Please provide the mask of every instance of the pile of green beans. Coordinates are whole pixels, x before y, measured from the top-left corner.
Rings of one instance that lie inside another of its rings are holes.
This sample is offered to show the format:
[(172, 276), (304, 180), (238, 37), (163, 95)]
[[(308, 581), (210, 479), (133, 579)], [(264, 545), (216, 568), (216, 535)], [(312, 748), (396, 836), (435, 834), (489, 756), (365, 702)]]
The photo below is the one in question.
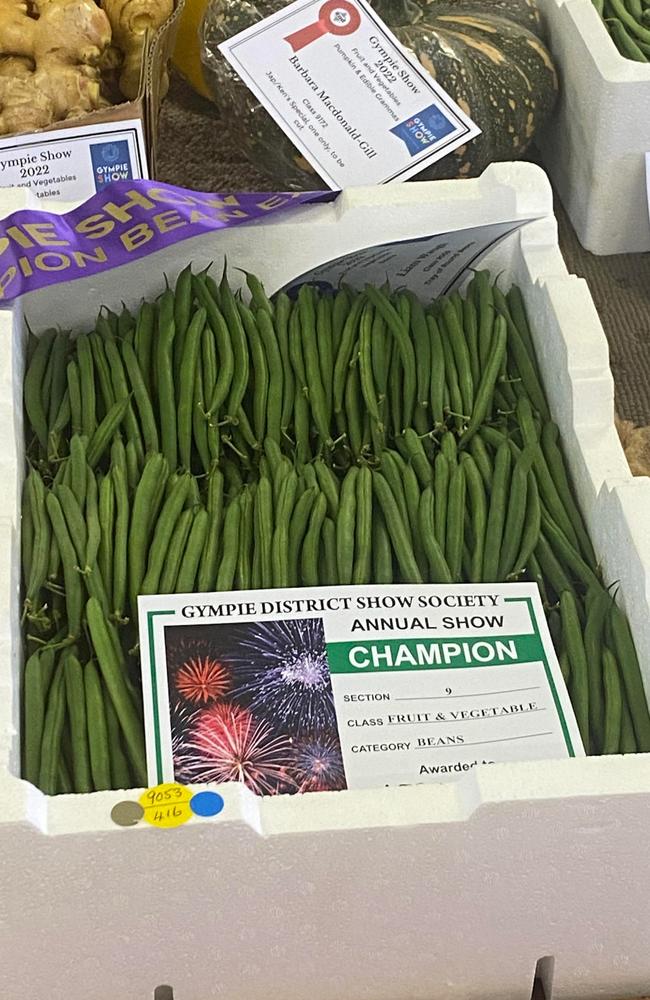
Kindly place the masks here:
[(650, 62), (650, 0), (593, 0), (594, 5), (604, 22), (620, 54), (629, 59), (640, 62)]
[(225, 274), (219, 283), (187, 267), (155, 302), (144, 302), (135, 315), (102, 309), (93, 330), (76, 336), (54, 328), (28, 340), (24, 389), (27, 464), (22, 513), (23, 616), (26, 647), (23, 694), (23, 775), (49, 794), (146, 785), (138, 654), (137, 595), (303, 586), (534, 580), (538, 585), (586, 748), (591, 753), (650, 751), (650, 719), (631, 633), (611, 591), (606, 589), (577, 503), (542, 386), (522, 296), (517, 287), (504, 294), (486, 272), (477, 272), (466, 290), (424, 305), (413, 294), (374, 287), (326, 294), (304, 285), (293, 301), (282, 292), (269, 299), (257, 278), (247, 275), (248, 294), (233, 293)]

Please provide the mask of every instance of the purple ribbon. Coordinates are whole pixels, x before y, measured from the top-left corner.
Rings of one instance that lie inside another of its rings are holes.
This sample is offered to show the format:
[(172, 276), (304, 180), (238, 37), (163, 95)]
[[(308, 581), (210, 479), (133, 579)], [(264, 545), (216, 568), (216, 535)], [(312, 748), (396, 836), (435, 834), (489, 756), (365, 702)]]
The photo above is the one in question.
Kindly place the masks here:
[(293, 206), (333, 200), (339, 192), (259, 193), (200, 193), (155, 181), (129, 180), (115, 182), (64, 216), (37, 210), (20, 210), (0, 222), (0, 303), (7, 303), (28, 292), (50, 285), (90, 276), (119, 266), (200, 234), (253, 221)]

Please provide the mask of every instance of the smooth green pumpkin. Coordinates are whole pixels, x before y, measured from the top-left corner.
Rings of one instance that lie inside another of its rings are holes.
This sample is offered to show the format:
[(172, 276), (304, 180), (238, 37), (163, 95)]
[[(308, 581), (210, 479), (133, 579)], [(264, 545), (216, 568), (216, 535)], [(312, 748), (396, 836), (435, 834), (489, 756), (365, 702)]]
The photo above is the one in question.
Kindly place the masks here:
[[(540, 37), (540, 15), (533, 0), (374, 0), (373, 6), (401, 42), (413, 52), (423, 66), (483, 130), (481, 135), (418, 174), (416, 180), (476, 176), (492, 161), (520, 159), (553, 109), (557, 95), (557, 79), (552, 60)], [(204, 40), (207, 50), (206, 75), (225, 124), (233, 123), (242, 150), (256, 165), (267, 171), (285, 190), (323, 187), (317, 175), (218, 52), (217, 44), (286, 5), (282, 2), (263, 0), (254, 4), (246, 0), (212, 0), (204, 24)]]

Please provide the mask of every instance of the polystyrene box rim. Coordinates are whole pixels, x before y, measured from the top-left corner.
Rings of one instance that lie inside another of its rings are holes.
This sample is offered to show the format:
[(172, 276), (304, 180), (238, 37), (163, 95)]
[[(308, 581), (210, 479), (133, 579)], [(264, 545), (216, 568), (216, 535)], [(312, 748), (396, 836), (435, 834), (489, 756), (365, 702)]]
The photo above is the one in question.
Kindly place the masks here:
[[(650, 782), (650, 758), (640, 755), (624, 760), (616, 758), (498, 765), (474, 772), (457, 783), (256, 799), (248, 790), (236, 785), (220, 786), (226, 805), (220, 817), (209, 822), (242, 822), (264, 836), (323, 830), (343, 830), (466, 821), (480, 805), (582, 795), (641, 793)], [(569, 275), (559, 252), (550, 185), (542, 170), (530, 164), (494, 164), (478, 179), (345, 191), (337, 203), (299, 208), (292, 222), (291, 212), (266, 221), (263, 228), (276, 224), (288, 232), (314, 218), (340, 225), (345, 216), (375, 218), (378, 206), (386, 209), (385, 218), (395, 220), (428, 204), (430, 213), (450, 221), (466, 216), (468, 204), (481, 216), (474, 224), (494, 219), (499, 207), (511, 218), (529, 218), (532, 211), (543, 216), (520, 232), (517, 259), (530, 279), (530, 300), (544, 306), (557, 323), (580, 289), (579, 302), (588, 295), (584, 281)], [(3, 803), (0, 831), (9, 824), (30, 825), (49, 834), (108, 832), (124, 835), (110, 820), (111, 806), (125, 797), (137, 798), (138, 791), (47, 797), (9, 772), (9, 756), (16, 763), (17, 734), (12, 731), (18, 712), (0, 698), (0, 799)], [(613, 390), (604, 334), (594, 311), (581, 326), (564, 332), (568, 361), (568, 376), (574, 396), (592, 392), (593, 378), (606, 389), (600, 403), (591, 407), (597, 431), (613, 428)], [(11, 571), (0, 576), (0, 689), (16, 689), (7, 684), (12, 658), (20, 655), (16, 636), (18, 577), (16, 564), (18, 516), (14, 507), (13, 515), (0, 519), (0, 548)], [(597, 510), (599, 492), (632, 479), (617, 438), (608, 437), (609, 465), (614, 471), (610, 482), (605, 475), (593, 482), (592, 510)], [(21, 302), (12, 309), (0, 309), (0, 366), (15, 362), (12, 333), (21, 316)], [(572, 428), (586, 467), (601, 434), (584, 435), (580, 426)], [(584, 356), (584, 339), (587, 331), (595, 352), (595, 370), (571, 362)], [(22, 206), (25, 192), (1, 192), (0, 205), (4, 211)], [(4, 451), (0, 461), (0, 473), (9, 472)], [(148, 268), (156, 275), (155, 256), (148, 258)], [(179, 261), (188, 253), (180, 242)], [(119, 298), (124, 296), (123, 284), (119, 281)], [(74, 282), (77, 287), (93, 279)]]

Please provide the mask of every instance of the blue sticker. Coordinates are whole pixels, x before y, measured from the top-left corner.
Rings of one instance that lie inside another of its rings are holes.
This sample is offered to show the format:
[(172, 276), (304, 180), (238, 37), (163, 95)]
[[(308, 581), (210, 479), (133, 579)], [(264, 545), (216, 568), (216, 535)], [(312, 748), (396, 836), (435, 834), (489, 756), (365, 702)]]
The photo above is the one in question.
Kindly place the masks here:
[(91, 144), (90, 149), (95, 187), (97, 193), (114, 181), (131, 179), (133, 175), (128, 140), (114, 140)]
[(439, 106), (434, 104), (414, 115), (391, 129), (391, 133), (403, 140), (411, 156), (415, 156), (431, 145), (448, 135), (455, 130), (455, 126), (446, 116)]
[(211, 817), (216, 815), (221, 812), (224, 806), (224, 800), (218, 793), (207, 791), (196, 793), (192, 798), (189, 804), (192, 811), (195, 815), (205, 817)]

